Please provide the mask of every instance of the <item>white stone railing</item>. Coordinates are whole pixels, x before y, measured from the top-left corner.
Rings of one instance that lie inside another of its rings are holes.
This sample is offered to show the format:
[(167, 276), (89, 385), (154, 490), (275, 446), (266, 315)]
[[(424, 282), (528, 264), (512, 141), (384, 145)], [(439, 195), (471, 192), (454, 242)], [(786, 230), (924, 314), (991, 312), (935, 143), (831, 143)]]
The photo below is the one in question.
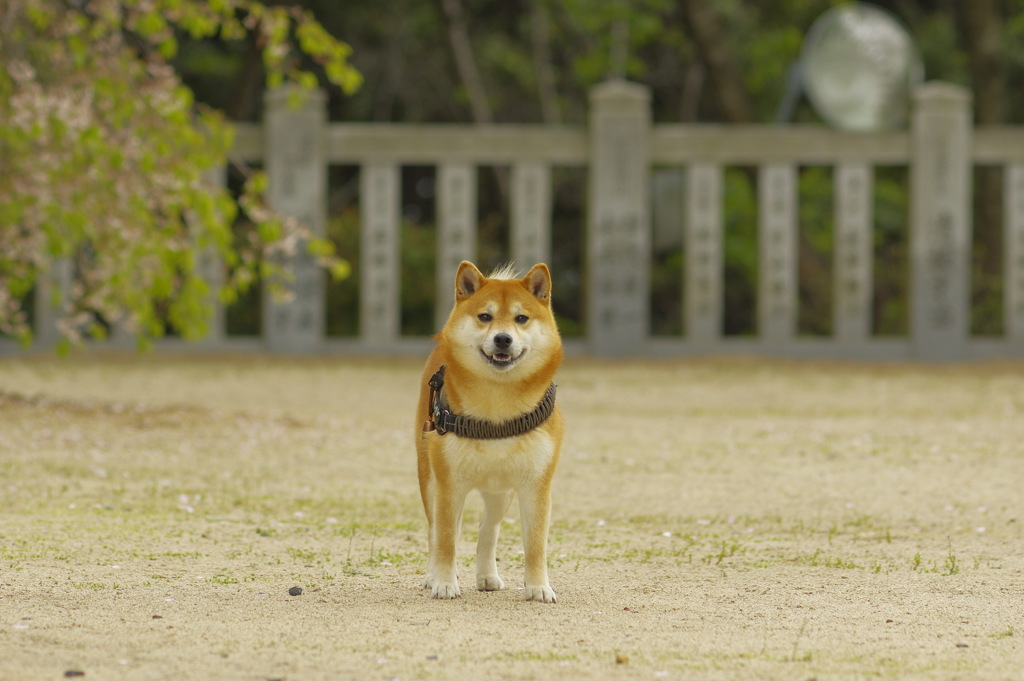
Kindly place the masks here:
[[(972, 128), (971, 97), (962, 87), (928, 82), (915, 93), (910, 131), (847, 133), (814, 126), (652, 125), (646, 88), (612, 80), (593, 89), (588, 127), (349, 124), (326, 123), (323, 97), (315, 94), (296, 110), (280, 94), (268, 97), (265, 125), (238, 125), (236, 154), (267, 167), (272, 205), (322, 233), (326, 224), (327, 168), (331, 163), (360, 166), (360, 335), (357, 339), (325, 338), (325, 279), (308, 259), (295, 262), (297, 295), (287, 303), (265, 299), (261, 339), (227, 338), (220, 310), (206, 347), (292, 353), (351, 351), (385, 353), (424, 349), (426, 339), (400, 336), (399, 238), (401, 166), (434, 165), (437, 170), (437, 323), (446, 317), (455, 266), (476, 256), (477, 165), (510, 167), (510, 258), (523, 265), (551, 259), (551, 167), (583, 166), (588, 172), (584, 298), (585, 336), (576, 346), (599, 355), (665, 356), (704, 353), (747, 353), (813, 357), (944, 360), (1024, 355), (1024, 128)], [(871, 328), (874, 168), (885, 164), (909, 167), (909, 331), (907, 337), (877, 337)], [(833, 334), (822, 338), (798, 335), (798, 169), (808, 165), (834, 166), (835, 204)], [(755, 337), (723, 335), (723, 174), (730, 164), (757, 167), (759, 275)], [(649, 278), (651, 263), (650, 179), (654, 167), (679, 166), (685, 171), (683, 234), (685, 336), (651, 338)], [(970, 336), (971, 220), (972, 172), (975, 165), (1004, 166), (1004, 333), (1000, 338)], [(50, 312), (39, 309), (38, 321), (45, 328)]]

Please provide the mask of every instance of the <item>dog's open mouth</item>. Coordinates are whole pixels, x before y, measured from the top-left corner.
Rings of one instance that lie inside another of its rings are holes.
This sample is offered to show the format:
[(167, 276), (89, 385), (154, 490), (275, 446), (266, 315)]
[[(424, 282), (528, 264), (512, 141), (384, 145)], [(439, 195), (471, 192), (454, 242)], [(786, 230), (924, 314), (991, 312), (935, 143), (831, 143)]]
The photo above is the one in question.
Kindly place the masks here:
[(514, 365), (525, 353), (525, 351), (516, 356), (505, 353), (497, 352), (492, 354), (488, 354), (481, 349), (481, 352), (487, 361), (493, 366), (504, 369)]

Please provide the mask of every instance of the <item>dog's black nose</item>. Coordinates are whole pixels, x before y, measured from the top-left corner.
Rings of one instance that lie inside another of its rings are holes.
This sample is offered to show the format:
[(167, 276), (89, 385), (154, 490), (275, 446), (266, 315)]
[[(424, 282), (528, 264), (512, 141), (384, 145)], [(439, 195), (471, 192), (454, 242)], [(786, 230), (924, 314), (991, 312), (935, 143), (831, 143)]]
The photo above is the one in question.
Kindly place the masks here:
[(494, 343), (497, 350), (505, 351), (511, 347), (513, 340), (510, 334), (504, 333), (495, 334)]

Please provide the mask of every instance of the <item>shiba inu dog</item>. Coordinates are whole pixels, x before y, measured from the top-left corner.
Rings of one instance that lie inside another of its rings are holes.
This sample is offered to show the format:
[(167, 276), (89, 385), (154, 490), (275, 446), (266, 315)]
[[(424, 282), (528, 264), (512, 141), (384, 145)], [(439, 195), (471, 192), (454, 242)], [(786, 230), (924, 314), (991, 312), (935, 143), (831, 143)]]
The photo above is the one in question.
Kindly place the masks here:
[(477, 589), (491, 592), (505, 588), (496, 566), (496, 543), (501, 522), (515, 495), (519, 498), (525, 556), (525, 599), (552, 603), (557, 600), (547, 576), (546, 547), (550, 515), (552, 479), (560, 454), (565, 424), (555, 399), (554, 377), (564, 352), (551, 306), (551, 277), (547, 265), (537, 264), (521, 279), (509, 267), (485, 277), (472, 262), (462, 261), (455, 278), (455, 305), (425, 366), (416, 418), (416, 440), (420, 490), (428, 521), (429, 555), (425, 586), (434, 598), (449, 599), (461, 596), (455, 561), (465, 499), (474, 488), (483, 496), (484, 508), (476, 555)]

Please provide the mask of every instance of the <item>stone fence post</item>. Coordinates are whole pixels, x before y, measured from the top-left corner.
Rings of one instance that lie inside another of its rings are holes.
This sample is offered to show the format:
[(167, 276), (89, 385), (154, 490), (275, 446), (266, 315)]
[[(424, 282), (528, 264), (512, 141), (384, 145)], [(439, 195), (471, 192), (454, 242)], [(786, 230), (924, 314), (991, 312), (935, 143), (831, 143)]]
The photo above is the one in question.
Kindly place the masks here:
[[(268, 177), (268, 194), (271, 207), (279, 213), (295, 218), (315, 235), (325, 234), (327, 169), (325, 155), (326, 119), (325, 94), (321, 91), (305, 91), (290, 87), (281, 87), (266, 93), (265, 133), (266, 137), (265, 167)], [(263, 335), (268, 351), (283, 353), (310, 353), (321, 349), (325, 333), (325, 289), (324, 272), (307, 253), (304, 244), (300, 244), (293, 256), (278, 261), (291, 276), (283, 282), (292, 294), (284, 299), (273, 294), (271, 286), (263, 286)]]
[[(226, 339), (226, 310), (220, 299), (219, 292), (225, 283), (226, 277), (225, 263), (214, 247), (209, 247), (197, 252), (196, 268), (201, 277), (205, 280), (210, 289), (208, 300), (212, 308), (209, 320), (209, 334), (199, 342), (200, 347), (213, 348), (221, 347)], [(207, 170), (203, 177), (203, 183), (212, 190), (222, 190), (227, 182), (227, 167), (217, 166)]]
[(49, 271), (40, 273), (36, 283), (34, 302), (35, 307), (34, 338), (35, 348), (52, 349), (59, 345), (61, 337), (58, 321), (65, 315), (64, 305), (71, 290), (74, 274), (74, 265), (71, 257), (61, 257), (52, 262)]
[(611, 80), (592, 88), (590, 95), (589, 141), (590, 155), (586, 273), (586, 328), (590, 346), (595, 353), (607, 355), (642, 354), (649, 332), (649, 271), (651, 255), (648, 197), (649, 180), (650, 94), (647, 88), (621, 80)]
[(964, 359), (970, 328), (970, 275), (972, 164), (971, 156), (972, 132), (971, 94), (964, 88), (946, 83), (930, 82), (915, 91), (911, 133), (910, 296), (910, 337), (913, 356), (918, 359), (938, 361)]

